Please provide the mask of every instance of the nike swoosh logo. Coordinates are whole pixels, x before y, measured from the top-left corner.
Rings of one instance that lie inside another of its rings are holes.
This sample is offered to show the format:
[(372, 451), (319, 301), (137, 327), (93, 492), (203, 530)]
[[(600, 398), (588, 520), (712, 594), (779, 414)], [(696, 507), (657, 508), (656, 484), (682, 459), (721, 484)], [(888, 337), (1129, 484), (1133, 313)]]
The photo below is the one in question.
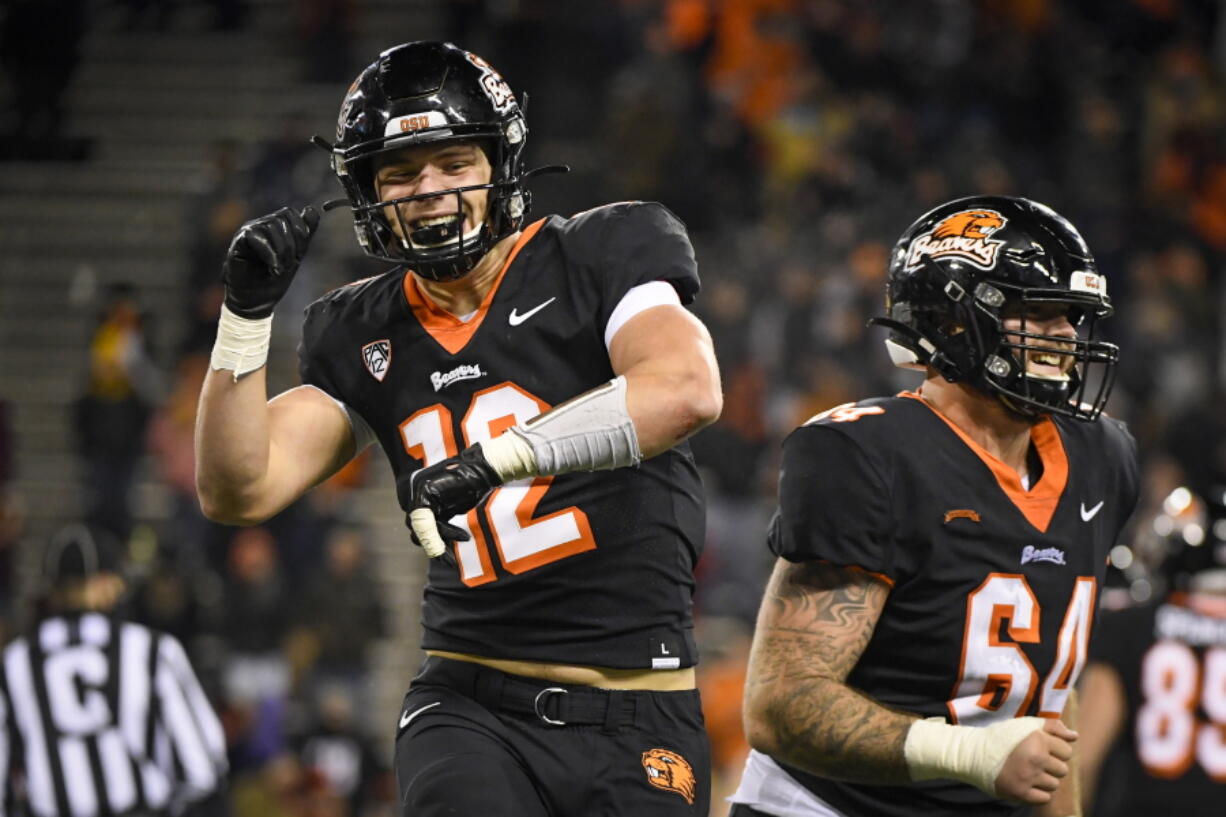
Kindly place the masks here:
[(1104, 501), (1101, 501), (1091, 508), (1087, 509), (1083, 501), (1080, 507), (1080, 514), (1083, 521), (1088, 522), (1094, 518), (1104, 505)]
[(518, 314), (514, 308), (509, 316), (508, 321), (511, 326), (518, 326), (538, 312), (556, 300), (556, 296), (554, 296), (530, 310), (522, 314)]
[(442, 701), (438, 701), (424, 706), (417, 709), (412, 712), (406, 712), (402, 714), (399, 723), (399, 729), (407, 728), (414, 719), (427, 710), (440, 705)]

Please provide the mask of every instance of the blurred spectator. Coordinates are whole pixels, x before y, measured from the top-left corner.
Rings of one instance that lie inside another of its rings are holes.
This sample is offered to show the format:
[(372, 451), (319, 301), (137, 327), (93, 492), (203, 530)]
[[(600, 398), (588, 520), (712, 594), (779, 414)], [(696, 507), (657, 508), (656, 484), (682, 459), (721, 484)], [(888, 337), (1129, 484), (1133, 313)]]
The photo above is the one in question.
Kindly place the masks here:
[(66, 139), (62, 130), (64, 94), (74, 75), (80, 58), (80, 44), (88, 23), (88, 6), (85, 0), (6, 0), (6, 13), (0, 31), (0, 65), (11, 79), (13, 107), (10, 122), (4, 126), (3, 138), (6, 144), (0, 145), (0, 158), (43, 159), (83, 159), (88, 151), (87, 142)]
[(222, 673), (235, 769), (256, 768), (285, 749), (285, 712), (291, 679), (291, 667), (284, 650), (292, 610), (278, 566), (276, 545), (270, 532), (264, 527), (239, 528), (235, 533), (229, 549), (229, 572), (226, 578), (219, 633), (227, 647)]
[[(697, 680), (703, 703), (704, 722), (711, 742), (712, 760), (712, 814), (726, 814), (725, 798), (735, 790), (749, 750), (742, 728), (742, 701), (752, 634), (752, 623), (742, 619), (708, 615), (698, 622), (698, 639), (702, 654)], [(760, 587), (753, 600), (756, 605), (761, 593)]]
[(377, 796), (376, 783), (381, 774), (386, 773), (386, 764), (380, 763), (368, 739), (359, 726), (353, 710), (362, 702), (353, 698), (345, 688), (320, 686), (315, 696), (315, 715), (311, 729), (298, 740), (298, 752), (304, 766), (321, 777), (328, 791), (347, 803), (349, 815), (361, 815), (364, 804)]
[(5, 494), (15, 475), (15, 462), (16, 458), (15, 445), (15, 440), (12, 428), (11, 406), (8, 400), (0, 395), (0, 497)]
[[(701, 120), (702, 93), (694, 85), (684, 58), (672, 49), (664, 20), (648, 22), (642, 32), (642, 51), (638, 58), (631, 60), (614, 76), (610, 86), (610, 103), (606, 109), (608, 124), (605, 133), (607, 155), (635, 157), (610, 179), (612, 196), (619, 199), (667, 202), (683, 219), (701, 210), (703, 197), (702, 152), (693, 150), (693, 126)], [(645, 133), (651, 133), (651, 139), (643, 139)]]
[(16, 444), (11, 415), (10, 403), (0, 396), (0, 643), (8, 639), (10, 617), (13, 612), (14, 571), (16, 563), (16, 548), (21, 530), (22, 515), (20, 511), (18, 499), (11, 487), (16, 473)]
[(212, 146), (209, 157), (211, 163), (199, 181), (199, 190), (192, 196), (186, 209), (186, 220), (190, 236), (188, 294), (188, 326), (183, 343), (185, 351), (209, 350), (216, 335), (217, 318), (224, 293), (220, 275), (222, 263), (231, 238), (251, 212), (246, 199), (247, 179), (240, 166), (238, 144), (230, 140), (222, 140)]
[(707, 544), (699, 568), (700, 577), (696, 597), (697, 609), (752, 620), (756, 612), (756, 600), (769, 568), (760, 537), (763, 521), (759, 512), (759, 465), (766, 451), (767, 430), (766, 407), (766, 372), (752, 353), (749, 293), (740, 281), (725, 277), (711, 283), (700, 314), (711, 334), (718, 353), (721, 381), (726, 395), (722, 414), (716, 423), (697, 434), (690, 442), (697, 462), (702, 469), (708, 504)]
[(168, 394), (153, 413), (148, 426), (147, 449), (152, 458), (155, 473), (168, 490), (171, 502), (170, 539), (174, 552), (182, 554), (189, 564), (211, 561), (210, 556), (221, 548), (229, 534), (227, 529), (205, 518), (200, 510), (195, 491), (194, 428), (199, 391), (208, 368), (208, 357), (204, 351), (184, 355), (179, 359)]
[(340, 82), (349, 80), (353, 74), (353, 60), (351, 44), (354, 33), (354, 23), (358, 5), (357, 0), (298, 0), (298, 32), (302, 58), (302, 78), (307, 82)]
[(142, 441), (151, 406), (160, 388), (160, 374), (151, 360), (147, 342), (145, 319), (137, 303), (135, 291), (129, 284), (111, 286), (91, 339), (87, 380), (84, 392), (73, 405), (77, 447), (87, 470), (87, 519), (123, 541), (127, 539), (132, 525), (131, 491), (143, 453)]
[(294, 659), (303, 662), (298, 669), (304, 674), (308, 690), (328, 689), (333, 694), (344, 694), (354, 706), (369, 695), (371, 646), (386, 634), (385, 614), (376, 583), (367, 563), (367, 547), (362, 529), (344, 525), (333, 529), (327, 541), (323, 572), (312, 578), (297, 607), (299, 624), (295, 637)]
[(260, 145), (247, 175), (246, 199), (249, 213), (270, 212), (288, 205), (302, 206), (335, 191), (335, 183), (330, 174), (324, 153), (310, 141), (314, 129), (308, 116), (300, 111), (291, 111), (280, 118), (277, 133)]
[(132, 606), (133, 617), (142, 623), (173, 635), (191, 651), (194, 641), (202, 629), (202, 621), (195, 589), (171, 558), (161, 554), (154, 562), (152, 568), (134, 595)]

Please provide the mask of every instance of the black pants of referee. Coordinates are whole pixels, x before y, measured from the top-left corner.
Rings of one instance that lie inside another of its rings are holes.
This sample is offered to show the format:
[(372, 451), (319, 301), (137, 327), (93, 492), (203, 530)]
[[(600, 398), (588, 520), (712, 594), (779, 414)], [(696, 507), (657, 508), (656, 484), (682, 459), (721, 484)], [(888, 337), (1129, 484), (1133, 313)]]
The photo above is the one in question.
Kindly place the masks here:
[(430, 656), (409, 689), (400, 716), (394, 757), (403, 817), (616, 817), (708, 817), (710, 797), (710, 752), (697, 691), (621, 691), (555, 683), (502, 673), (480, 665)]

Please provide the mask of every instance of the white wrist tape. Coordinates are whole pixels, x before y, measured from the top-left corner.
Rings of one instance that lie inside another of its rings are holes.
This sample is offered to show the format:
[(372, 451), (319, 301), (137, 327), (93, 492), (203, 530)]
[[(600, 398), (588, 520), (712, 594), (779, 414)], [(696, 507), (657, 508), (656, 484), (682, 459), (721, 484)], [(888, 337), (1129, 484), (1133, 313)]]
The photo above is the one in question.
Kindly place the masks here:
[(1015, 718), (982, 727), (957, 726), (945, 723), (941, 717), (915, 721), (908, 731), (904, 748), (905, 758), (913, 781), (943, 778), (956, 779), (970, 784), (995, 797), (995, 783), (1006, 760), (1019, 743), (1032, 733), (1043, 728), (1044, 719), (1036, 717)]
[(536, 475), (536, 461), (531, 444), (513, 428), (496, 438), (480, 443), (482, 452), (486, 460), (504, 483)]
[(231, 312), (222, 304), (216, 339), (209, 364), (213, 370), (232, 370), (235, 382), (241, 376), (263, 367), (267, 361), (271, 334), (272, 316), (260, 319), (243, 318)]
[(515, 426), (496, 439), (482, 444), (482, 450), (491, 466), (506, 481), (537, 475), (542, 476), (581, 471), (605, 470), (636, 465), (642, 460), (636, 431), (627, 409), (625, 376), (619, 376), (605, 384), (582, 394), (519, 426)]

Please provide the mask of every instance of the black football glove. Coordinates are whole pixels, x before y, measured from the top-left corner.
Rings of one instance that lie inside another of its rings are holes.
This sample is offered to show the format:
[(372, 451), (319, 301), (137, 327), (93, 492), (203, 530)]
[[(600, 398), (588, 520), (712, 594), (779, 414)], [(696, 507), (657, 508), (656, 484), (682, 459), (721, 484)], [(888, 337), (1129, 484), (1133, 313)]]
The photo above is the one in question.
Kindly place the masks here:
[(502, 482), (483, 456), (481, 446), (477, 444), (464, 449), (460, 454), (415, 472), (411, 479), (409, 512), (406, 521), (415, 543), (422, 547), (431, 558), (443, 556), (448, 542), (463, 541), (470, 538), (466, 531), (447, 522), (453, 517), (471, 510)]
[(319, 212), (309, 205), (298, 212), (288, 207), (245, 223), (234, 236), (223, 264), (222, 279), (225, 286), (225, 307), (242, 318), (255, 319), (268, 317), (288, 289), (320, 220)]

